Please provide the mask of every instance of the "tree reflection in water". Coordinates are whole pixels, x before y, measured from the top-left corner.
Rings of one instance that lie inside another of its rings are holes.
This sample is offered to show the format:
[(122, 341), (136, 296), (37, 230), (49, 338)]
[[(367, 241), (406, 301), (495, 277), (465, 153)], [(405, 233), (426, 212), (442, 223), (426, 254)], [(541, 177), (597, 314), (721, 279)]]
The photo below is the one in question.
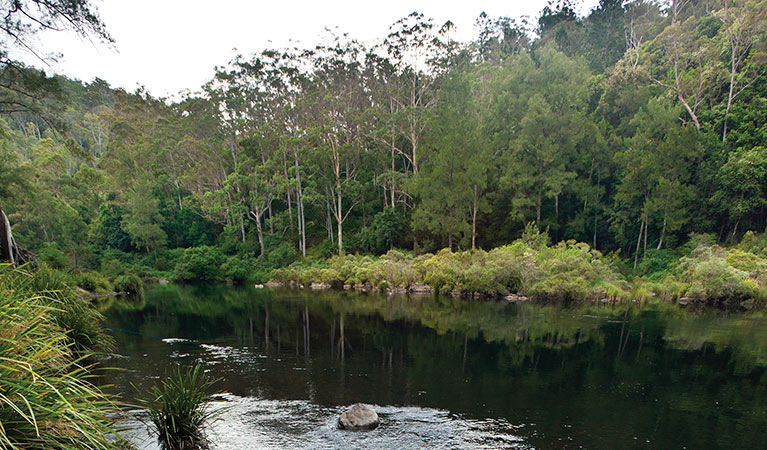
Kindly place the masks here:
[[(130, 383), (144, 388), (172, 362), (190, 365), (201, 359), (213, 376), (224, 378), (219, 388), (236, 396), (273, 400), (305, 400), (320, 406), (333, 407), (359, 401), (380, 405), (430, 407), (467, 419), (502, 419), (517, 426), (527, 445), (542, 448), (682, 448), (758, 448), (763, 442), (761, 431), (767, 424), (765, 381), (767, 358), (767, 319), (761, 315), (734, 315), (716, 311), (691, 312), (665, 305), (644, 308), (582, 307), (568, 308), (551, 305), (514, 305), (491, 301), (470, 301), (447, 297), (403, 297), (349, 292), (253, 289), (227, 286), (169, 286), (150, 288), (142, 305), (114, 303), (107, 311), (109, 326), (138, 334), (115, 331), (120, 353), (128, 357), (114, 362), (131, 370), (106, 374), (107, 381), (130, 400)], [(159, 340), (159, 336), (186, 340)]]

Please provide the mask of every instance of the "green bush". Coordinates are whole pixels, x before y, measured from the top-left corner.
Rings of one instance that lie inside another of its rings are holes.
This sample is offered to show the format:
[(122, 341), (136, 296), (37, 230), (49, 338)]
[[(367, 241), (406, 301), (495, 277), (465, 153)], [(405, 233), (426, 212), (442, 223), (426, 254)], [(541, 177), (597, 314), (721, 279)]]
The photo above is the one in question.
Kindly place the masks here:
[(250, 257), (238, 255), (227, 257), (224, 263), (221, 267), (221, 275), (230, 282), (240, 284), (245, 282), (251, 280), (256, 264), (256, 260)]
[(121, 275), (115, 279), (113, 284), (114, 288), (117, 292), (125, 292), (132, 296), (143, 296), (144, 289), (143, 288), (143, 282), (140, 277), (132, 273)]
[(211, 395), (210, 391), (215, 381), (208, 378), (199, 363), (194, 367), (188, 370), (183, 370), (177, 366), (162, 380), (150, 388), (144, 397), (139, 402), (147, 409), (149, 418), (155, 429), (161, 449), (172, 450), (208, 448), (204, 432), (204, 426), (216, 418), (222, 410), (214, 411), (210, 409)]
[(454, 252), (444, 249), (434, 254), (416, 256), (393, 250), (378, 258), (356, 255), (333, 256), (322, 264), (305, 265), (295, 264), (283, 269), (272, 271), (271, 277), (274, 281), (303, 283), (322, 282), (335, 287), (362, 284), (385, 289), (407, 289), (418, 283), (430, 286), (438, 292), (459, 295), (485, 295), (494, 296), (517, 292), (543, 299), (584, 301), (616, 296), (624, 289), (622, 277), (600, 255), (586, 244), (571, 241), (552, 246), (548, 245), (548, 236), (529, 226), (522, 238), (509, 245), (497, 248), (488, 252), (481, 250)]
[(71, 262), (65, 253), (55, 244), (48, 244), (38, 251), (38, 260), (43, 263), (47, 267), (52, 269), (63, 270), (70, 266)]
[(271, 267), (284, 267), (294, 262), (298, 258), (298, 253), (294, 245), (289, 242), (282, 242), (274, 248), (266, 252), (265, 259), (267, 265)]
[(663, 280), (666, 276), (674, 271), (681, 256), (676, 251), (665, 249), (658, 250), (656, 249), (648, 249), (647, 253), (640, 261), (634, 274), (637, 276), (645, 276), (654, 281), (658, 281)]
[(743, 237), (740, 243), (736, 246), (738, 249), (764, 257), (767, 257), (767, 234), (763, 233), (757, 234), (752, 231), (748, 231)]
[(225, 261), (225, 256), (218, 248), (209, 246), (186, 248), (180, 257), (179, 257), (174, 269), (175, 279), (182, 281), (213, 281), (222, 279), (223, 276), (221, 267)]
[(756, 299), (758, 291), (756, 282), (750, 278), (748, 272), (735, 268), (728, 262), (727, 251), (722, 247), (702, 244), (695, 248), (689, 257), (685, 257), (680, 260), (678, 278), (688, 285), (685, 295), (695, 299), (712, 303), (720, 303), (735, 305), (750, 299)]
[(90, 292), (104, 293), (112, 290), (112, 286), (108, 279), (103, 275), (97, 272), (83, 272), (74, 276), (74, 280), (77, 286)]

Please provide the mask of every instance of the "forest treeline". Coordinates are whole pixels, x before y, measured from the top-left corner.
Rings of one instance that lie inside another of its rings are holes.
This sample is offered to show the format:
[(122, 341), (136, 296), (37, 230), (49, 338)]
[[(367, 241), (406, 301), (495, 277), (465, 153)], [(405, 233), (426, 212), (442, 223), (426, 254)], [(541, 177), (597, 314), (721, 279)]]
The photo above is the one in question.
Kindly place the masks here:
[(452, 23), (439, 24), (416, 12), (392, 24), (389, 35), (374, 43), (363, 43), (345, 35), (333, 35), (312, 49), (276, 49), (235, 57), (198, 91), (160, 100), (141, 89), (129, 94), (98, 79), (88, 83), (45, 75), (31, 68), (5, 67), (1, 78), (28, 77), (58, 92), (40, 99), (4, 89), (3, 94), (28, 103), (25, 108), (4, 110), (0, 128), (0, 196), (17, 240), (50, 266), (118, 275), (128, 263), (153, 271), (183, 270), (202, 257), (233, 273), (262, 274), (302, 258), (326, 258), (337, 253), (383, 254), (393, 248), (424, 252), (495, 248), (519, 238), (530, 222), (556, 242), (573, 239), (606, 253), (616, 251), (633, 270), (649, 255), (659, 260), (688, 241), (690, 233), (709, 233), (720, 245), (738, 241), (745, 232), (765, 230), (767, 191), (767, 0), (603, 0), (583, 17), (569, 0), (547, 6), (534, 21), (481, 15), (476, 22), (477, 38), (470, 42), (452, 41)]

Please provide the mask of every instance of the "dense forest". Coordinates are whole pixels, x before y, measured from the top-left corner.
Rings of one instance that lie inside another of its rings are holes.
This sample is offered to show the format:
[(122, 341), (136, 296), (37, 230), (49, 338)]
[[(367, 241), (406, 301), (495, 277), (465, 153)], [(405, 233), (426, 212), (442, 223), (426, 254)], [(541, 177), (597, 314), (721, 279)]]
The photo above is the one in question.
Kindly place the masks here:
[[(210, 274), (194, 272), (194, 258), (212, 260), (231, 279), (266, 279), (268, 271), (302, 259), (323, 259), (337, 253), (380, 255), (396, 247), (420, 254), (446, 248), (453, 250), (490, 249), (520, 238), (529, 223), (556, 242), (572, 239), (618, 257), (632, 271), (648, 257), (661, 261), (700, 232), (722, 245), (738, 242), (747, 231), (763, 232), (767, 221), (767, 0), (603, 0), (583, 17), (569, 0), (546, 6), (535, 21), (480, 15), (473, 42), (454, 42), (452, 23), (439, 24), (416, 12), (397, 21), (379, 42), (363, 43), (347, 35), (332, 35), (313, 49), (274, 49), (234, 58), (198, 91), (159, 100), (143, 90), (129, 93), (98, 79), (86, 83), (16, 65), (4, 67), (0, 127), (0, 198), (18, 243), (36, 253), (44, 264), (77, 272), (99, 271), (114, 277), (130, 265), (143, 274), (175, 272), (179, 279), (205, 279)], [(45, 97), (6, 88), (21, 79), (45, 88)]]

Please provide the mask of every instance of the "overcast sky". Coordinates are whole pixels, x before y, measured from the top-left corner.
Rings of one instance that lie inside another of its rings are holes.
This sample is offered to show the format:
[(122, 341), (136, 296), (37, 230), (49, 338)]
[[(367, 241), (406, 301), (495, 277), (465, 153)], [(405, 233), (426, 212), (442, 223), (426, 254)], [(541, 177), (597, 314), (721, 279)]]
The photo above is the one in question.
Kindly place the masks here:
[[(268, 48), (291, 46), (310, 47), (319, 42), (326, 27), (349, 33), (354, 38), (368, 42), (376, 41), (388, 35), (388, 26), (416, 9), (440, 23), (451, 20), (457, 25), (456, 39), (469, 40), (475, 35), (474, 21), (483, 10), (491, 17), (506, 16), (517, 18), (528, 15), (534, 21), (547, 0), (467, 0), (459, 1), (444, 0), (322, 1), (170, 0), (94, 0), (107, 29), (116, 41), (116, 51), (103, 45), (82, 40), (76, 36), (64, 33), (48, 33), (40, 36), (39, 45), (46, 51), (64, 54), (60, 61), (44, 69), (86, 81), (99, 77), (106, 80), (112, 85), (132, 91), (143, 84), (154, 96), (170, 96), (184, 90), (196, 90), (213, 76), (213, 68), (217, 65), (225, 65), (236, 53), (249, 54)], [(581, 13), (587, 12), (599, 0), (584, 0)], [(28, 56), (22, 58), (37, 66), (41, 64)]]

